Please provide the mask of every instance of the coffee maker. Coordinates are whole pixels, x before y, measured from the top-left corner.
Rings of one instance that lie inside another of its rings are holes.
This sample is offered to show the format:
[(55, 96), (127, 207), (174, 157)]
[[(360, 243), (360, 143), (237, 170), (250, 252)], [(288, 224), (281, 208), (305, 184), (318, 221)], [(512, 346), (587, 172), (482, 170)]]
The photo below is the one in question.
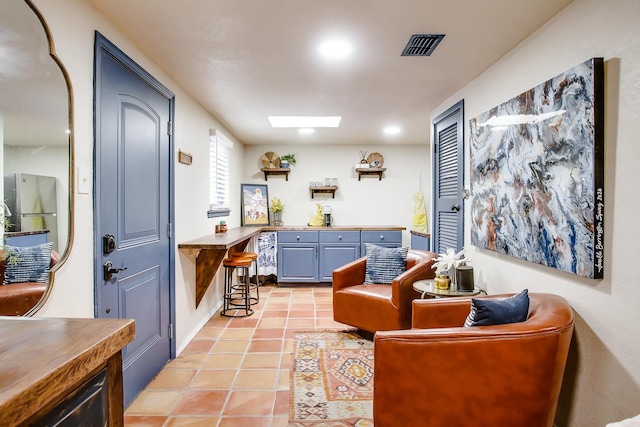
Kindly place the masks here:
[(331, 226), (333, 219), (332, 214), (332, 210), (331, 206), (328, 206), (324, 205), (323, 207), (324, 225), (325, 226)]

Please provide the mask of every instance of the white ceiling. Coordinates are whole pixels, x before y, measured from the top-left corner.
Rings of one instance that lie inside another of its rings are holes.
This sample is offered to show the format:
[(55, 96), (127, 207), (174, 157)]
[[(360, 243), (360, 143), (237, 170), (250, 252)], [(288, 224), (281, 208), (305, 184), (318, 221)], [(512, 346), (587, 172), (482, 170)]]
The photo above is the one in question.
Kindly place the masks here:
[[(570, 3), (572, 0), (261, 0), (254, 1), (237, 0), (88, 0), (244, 144), (320, 143), (325, 144), (428, 144), (430, 112), (451, 94), (469, 82)], [(339, 129), (318, 129), (313, 135), (301, 135), (294, 129), (272, 129), (267, 119), (268, 115), (342, 115)], [(323, 61), (317, 53), (317, 45), (323, 38), (337, 35), (350, 39), (355, 50), (347, 60), (340, 62)], [(404, 57), (400, 55), (411, 35), (420, 33), (447, 34), (430, 57)], [(401, 126), (402, 134), (392, 137), (382, 134), (382, 128), (390, 124)]]

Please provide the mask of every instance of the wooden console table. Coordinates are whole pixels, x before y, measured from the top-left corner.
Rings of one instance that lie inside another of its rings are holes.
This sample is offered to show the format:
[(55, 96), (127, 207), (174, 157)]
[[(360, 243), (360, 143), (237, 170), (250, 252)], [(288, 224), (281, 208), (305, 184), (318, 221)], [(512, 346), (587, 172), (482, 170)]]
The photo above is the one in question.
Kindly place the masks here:
[(0, 426), (33, 425), (82, 425), (84, 420), (91, 420), (93, 424), (114, 427), (124, 426), (122, 364), (121, 349), (133, 340), (135, 328), (132, 319), (82, 319), (18, 318), (0, 317), (0, 336), (2, 336), (0, 374)]
[(230, 229), (225, 233), (212, 234), (179, 244), (177, 248), (195, 250), (199, 251), (196, 257), (196, 286), (195, 303), (197, 308), (201, 301), (227, 253), (242, 252), (248, 244), (250, 239), (265, 229), (265, 227), (241, 227)]

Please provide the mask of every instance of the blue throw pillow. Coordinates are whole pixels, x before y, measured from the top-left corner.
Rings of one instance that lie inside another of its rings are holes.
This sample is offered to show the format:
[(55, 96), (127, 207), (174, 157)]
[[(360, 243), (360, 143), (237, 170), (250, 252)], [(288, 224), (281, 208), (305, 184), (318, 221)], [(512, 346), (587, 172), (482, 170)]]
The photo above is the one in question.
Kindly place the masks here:
[(4, 246), (7, 257), (5, 261), (5, 276), (3, 284), (7, 284), (27, 282), (33, 282), (48, 283), (50, 266), (51, 260), (52, 242), (48, 242), (40, 245), (26, 247)]
[(393, 248), (388, 248), (379, 246), (372, 244), (365, 244), (366, 256), (365, 284), (391, 284), (395, 278), (406, 270), (406, 260), (409, 247)]
[(471, 309), (469, 314), (464, 324), (465, 327), (474, 326), (485, 326), (521, 322), (527, 319), (529, 307), (529, 301), (528, 290), (526, 289), (520, 293), (508, 298), (500, 300), (480, 299), (472, 298)]

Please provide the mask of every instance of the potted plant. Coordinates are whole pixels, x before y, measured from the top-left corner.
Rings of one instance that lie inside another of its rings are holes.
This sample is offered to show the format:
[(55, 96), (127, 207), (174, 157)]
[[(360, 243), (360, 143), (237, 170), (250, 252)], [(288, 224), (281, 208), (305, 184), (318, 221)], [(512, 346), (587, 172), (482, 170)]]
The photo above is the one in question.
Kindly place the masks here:
[(275, 197), (271, 199), (270, 209), (274, 214), (274, 221), (273, 221), (275, 226), (279, 226), (283, 225), (282, 216), (282, 214), (284, 206), (279, 198)]
[(283, 168), (289, 168), (289, 165), (295, 165), (296, 163), (295, 154), (285, 154), (280, 158), (281, 162), (280, 166)]

